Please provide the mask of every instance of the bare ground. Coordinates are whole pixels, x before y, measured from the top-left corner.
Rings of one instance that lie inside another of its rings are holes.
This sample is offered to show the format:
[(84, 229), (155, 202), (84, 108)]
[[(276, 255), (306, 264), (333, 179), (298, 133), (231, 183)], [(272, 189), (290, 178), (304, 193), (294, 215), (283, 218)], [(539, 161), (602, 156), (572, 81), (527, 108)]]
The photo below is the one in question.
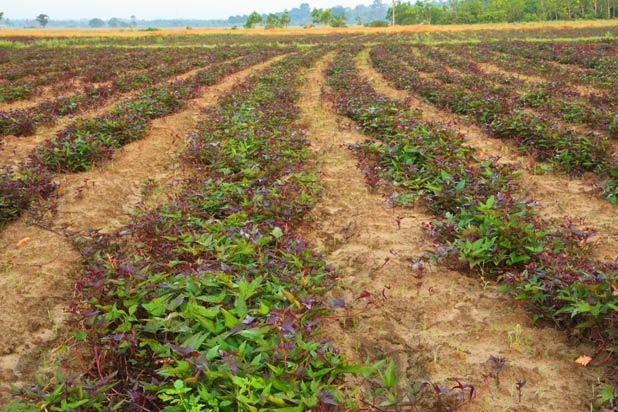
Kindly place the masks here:
[[(344, 297), (348, 303), (359, 304), (363, 299), (354, 301), (367, 290), (375, 303), (355, 321), (342, 320), (325, 325), (326, 332), (349, 358), (360, 360), (393, 358), (404, 387), (424, 378), (453, 386), (453, 378), (475, 385), (477, 396), (466, 410), (473, 411), (585, 411), (592, 397), (591, 388), (601, 370), (595, 367), (584, 368), (574, 362), (579, 355), (591, 352), (590, 348), (569, 343), (563, 333), (550, 328), (532, 325), (528, 315), (512, 298), (496, 291), (495, 285), (440, 266), (429, 266), (422, 272), (410, 262), (410, 258), (418, 257), (432, 247), (421, 226), (432, 218), (420, 209), (390, 208), (379, 193), (370, 193), (347, 145), (366, 140), (352, 127), (342, 130), (347, 121), (333, 114), (327, 104), (320, 100), (320, 88), (323, 82), (324, 61), (309, 72), (303, 92), (303, 114), (323, 178), (326, 194), (313, 212), (314, 222), (310, 237), (326, 255), (328, 261), (338, 268), (341, 278), (332, 295)], [(483, 377), (491, 367), (488, 359), (493, 355), (508, 359), (498, 387), (493, 379)], [(517, 379), (527, 379), (521, 403), (517, 400), (514, 388)]]
[[(28, 224), (25, 218), (10, 224), (0, 232), (0, 363), (0, 407), (8, 400), (10, 395), (9, 386), (33, 383), (34, 375), (51, 364), (51, 359), (68, 349), (66, 332), (63, 328), (65, 317), (64, 309), (73, 295), (73, 278), (79, 270), (81, 257), (69, 241), (53, 232)], [(272, 60), (228, 77), (216, 86), (204, 89), (200, 98), (191, 100), (183, 112), (153, 121), (151, 129), (145, 138), (126, 146), (117, 152), (111, 162), (90, 172), (58, 176), (59, 187), (57, 203), (58, 213), (46, 223), (54, 230), (85, 230), (91, 228), (111, 231), (127, 224), (136, 208), (150, 207), (165, 196), (176, 177), (183, 173), (177, 156), (184, 146), (185, 137), (193, 130), (205, 106), (216, 103), (217, 98), (253, 72), (270, 64)]]

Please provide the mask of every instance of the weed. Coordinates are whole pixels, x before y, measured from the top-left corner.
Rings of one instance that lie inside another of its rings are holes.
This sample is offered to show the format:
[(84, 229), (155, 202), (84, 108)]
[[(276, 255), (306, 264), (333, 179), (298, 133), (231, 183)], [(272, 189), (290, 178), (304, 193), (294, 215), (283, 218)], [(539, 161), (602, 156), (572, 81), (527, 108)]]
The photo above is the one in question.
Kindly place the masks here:
[(512, 346), (516, 347), (520, 347), (523, 341), (522, 332), (522, 328), (520, 324), (517, 324), (514, 329), (513, 331), (509, 331), (508, 334), (509, 345)]

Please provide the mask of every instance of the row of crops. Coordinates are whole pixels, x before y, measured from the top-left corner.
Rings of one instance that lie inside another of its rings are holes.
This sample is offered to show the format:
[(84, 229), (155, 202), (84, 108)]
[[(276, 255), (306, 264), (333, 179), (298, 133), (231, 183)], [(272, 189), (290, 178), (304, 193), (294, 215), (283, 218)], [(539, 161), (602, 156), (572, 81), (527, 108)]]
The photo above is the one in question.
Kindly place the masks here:
[(181, 110), (189, 99), (197, 96), (201, 87), (215, 84), (228, 75), (240, 71), (286, 51), (276, 48), (263, 48), (227, 63), (215, 63), (185, 79), (162, 83), (139, 92), (135, 96), (119, 101), (110, 111), (93, 118), (81, 118), (76, 120), (38, 147), (34, 149), (28, 159), (16, 167), (7, 168), (0, 175), (0, 191), (2, 198), (0, 214), (0, 221), (5, 222), (15, 218), (28, 208), (33, 200), (51, 196), (55, 190), (52, 174), (56, 172), (82, 172), (109, 159), (117, 149), (131, 142), (141, 139), (147, 131), (152, 120)]
[[(95, 81), (76, 70), (71, 78), (78, 77), (88, 84), (79, 92), (70, 91), (58, 94), (53, 98), (42, 99), (29, 107), (0, 111), (0, 137), (8, 135), (21, 136), (33, 135), (40, 126), (51, 126), (61, 118), (97, 108), (112, 100), (119, 100), (123, 94), (129, 94), (161, 83), (172, 77), (176, 77), (216, 63), (258, 52), (253, 48), (230, 48), (222, 47), (206, 52), (200, 49), (194, 50), (184, 49), (175, 56), (168, 54), (155, 65), (150, 65), (145, 62), (145, 67), (134, 72), (128, 67), (115, 67), (113, 71), (106, 65), (97, 68), (97, 77)], [(13, 82), (6, 90), (23, 89), (23, 82)], [(160, 57), (155, 51), (153, 62)], [(140, 63), (139, 56), (130, 57)], [(38, 80), (34, 79), (28, 81), (33, 83)], [(44, 73), (41, 77), (49, 79)], [(103, 83), (98, 86), (91, 83)], [(10, 90), (6, 95), (11, 95)]]
[[(454, 267), (466, 267), (484, 277), (500, 278), (509, 291), (528, 302), (537, 319), (546, 319), (595, 343), (601, 352), (612, 353), (618, 349), (618, 302), (615, 295), (618, 263), (596, 261), (588, 238), (594, 233), (567, 222), (548, 222), (539, 217), (537, 202), (520, 196), (517, 169), (492, 158), (479, 160), (462, 135), (448, 126), (426, 123), (408, 103), (382, 96), (356, 72), (355, 55), (368, 49), (372, 64), (392, 85), (481, 126), (490, 136), (513, 140), (525, 151), (555, 166), (554, 173), (594, 174), (607, 205), (618, 200), (618, 161), (614, 152), (618, 129), (615, 94), (618, 43), (611, 39), (576, 44), (501, 41), (477, 46), (417, 44), (403, 34), (381, 35), (319, 36), (306, 43), (345, 39), (346, 46), (224, 46), (212, 48), (121, 48), (109, 65), (96, 65), (109, 48), (8, 48), (1, 50), (0, 65), (6, 97), (0, 115), (0, 137), (22, 139), (62, 117), (78, 116), (35, 149), (26, 161), (2, 171), (0, 178), (0, 221), (3, 226), (27, 213), (37, 201), (54, 197), (57, 174), (88, 172), (111, 159), (118, 149), (145, 136), (153, 120), (183, 110), (188, 101), (232, 74), (270, 60), (269, 67), (254, 74), (205, 110), (181, 157), (190, 173), (172, 188), (169, 202), (134, 216), (133, 222), (110, 234), (93, 233), (74, 239), (85, 259), (71, 312), (71, 334), (80, 347), (87, 367), (23, 389), (9, 411), (51, 410), (284, 411), (368, 410), (359, 389), (344, 385), (348, 374), (369, 378), (373, 388), (395, 386), (393, 363), (359, 365), (348, 361), (320, 334), (320, 324), (334, 309), (325, 298), (337, 275), (299, 234), (307, 213), (320, 198), (319, 174), (309, 168), (309, 143), (299, 119), (299, 93), (305, 69), (328, 58), (324, 98), (337, 114), (350, 118), (371, 140), (353, 147), (368, 183), (389, 193), (393, 202), (403, 206), (422, 202), (435, 218), (426, 228), (436, 248), (432, 260)], [(44, 86), (60, 82), (66, 84), (39, 101), (35, 97)], [(470, 60), (502, 67), (505, 73), (489, 72)], [(604, 383), (605, 393), (615, 393), (611, 375)], [(108, 109), (92, 117), (79, 115), (108, 105)], [(574, 92), (574, 85), (590, 86), (591, 93)], [(515, 72), (537, 76), (534, 81), (515, 76)], [(546, 70), (533, 72), (534, 63), (544, 62)], [(65, 89), (76, 78), (86, 85)], [(69, 77), (58, 78), (69, 61)], [(434, 405), (442, 405), (438, 387)], [(23, 86), (30, 94), (14, 92)], [(570, 76), (556, 82), (564, 71)]]
[[(412, 91), (438, 107), (466, 117), (480, 126), (494, 137), (514, 140), (523, 151), (531, 154), (539, 160), (552, 163), (564, 172), (575, 175), (587, 172), (595, 173), (599, 179), (599, 185), (604, 186), (603, 196), (613, 203), (618, 201), (618, 188), (616, 180), (618, 176), (618, 157), (610, 148), (615, 140), (618, 123), (618, 115), (613, 104), (601, 105), (583, 99), (579, 94), (571, 92), (567, 99), (564, 94), (558, 98), (537, 88), (518, 87), (516, 82), (504, 75), (489, 75), (462, 58), (430, 47), (422, 46), (414, 49), (410, 46), (397, 44), (385, 44), (371, 48), (372, 61), (381, 74), (399, 89)], [(565, 125), (561, 120), (576, 122), (576, 117), (563, 115), (574, 110), (575, 105), (581, 109), (583, 123), (594, 123), (603, 133), (580, 132)], [(612, 89), (598, 89), (598, 101), (615, 99)]]
[(515, 171), (512, 166), (500, 165), (493, 158), (479, 162), (455, 130), (425, 123), (405, 104), (380, 95), (364, 80), (358, 77), (353, 62), (354, 50), (342, 52), (329, 69), (329, 84), (334, 91), (331, 98), (339, 113), (349, 117), (376, 140), (354, 147), (366, 168), (364, 172), (370, 182), (387, 181), (393, 186), (393, 201), (405, 204), (421, 199), (437, 218), (428, 228), (438, 251), (434, 258), (457, 266), (457, 262), (464, 262), (484, 276), (489, 275), (506, 279), (522, 298), (528, 299), (539, 311), (538, 316), (551, 318), (562, 326), (582, 330), (604, 347), (616, 345), (616, 327), (618, 303), (614, 295), (614, 284), (618, 271), (617, 262), (599, 262), (590, 257), (590, 245), (585, 242), (590, 233), (578, 230), (569, 224), (554, 226), (538, 218), (534, 199), (518, 199)]
[(311, 336), (323, 307), (317, 296), (327, 287), (333, 274), (294, 232), (317, 195), (316, 178), (303, 163), (307, 156), (307, 142), (295, 121), (298, 115), (295, 103), (299, 78), (293, 74), (319, 57), (319, 51), (291, 56), (246, 81), (220, 100), (218, 105), (206, 111), (183, 157), (196, 173), (179, 186), (178, 201), (158, 207), (113, 235), (92, 239), (97, 246), (89, 251), (88, 274), (81, 285), (82, 303), (74, 307), (78, 329), (102, 359), (97, 375), (75, 386), (45, 388), (43, 393), (31, 393), (32, 397), (53, 404), (98, 409), (111, 405), (115, 411), (139, 407), (148, 410), (256, 410), (261, 409), (300, 410), (335, 401), (337, 376), (346, 370), (346, 364), (332, 348)]

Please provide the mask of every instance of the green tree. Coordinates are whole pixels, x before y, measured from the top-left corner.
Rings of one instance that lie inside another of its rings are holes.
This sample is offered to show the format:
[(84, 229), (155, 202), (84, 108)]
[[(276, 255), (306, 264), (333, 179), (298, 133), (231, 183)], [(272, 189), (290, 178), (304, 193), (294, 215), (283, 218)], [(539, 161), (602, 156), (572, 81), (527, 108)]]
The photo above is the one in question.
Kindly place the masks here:
[(281, 27), (280, 17), (275, 14), (271, 13), (266, 16), (265, 29), (270, 29), (274, 28)]
[(315, 24), (321, 24), (326, 25), (330, 24), (333, 17), (332, 9), (315, 9), (311, 11), (312, 22)]
[(314, 24), (318, 24), (320, 23), (322, 19), (322, 15), (323, 11), (322, 9), (314, 9), (311, 11), (311, 15), (312, 21)]
[(47, 27), (46, 26), (48, 23), (50, 18), (49, 17), (47, 14), (40, 14), (36, 17), (36, 21), (43, 27)]
[(331, 24), (330, 23), (333, 17), (332, 9), (325, 9), (322, 13), (320, 22), (325, 25)]
[(116, 28), (121, 26), (122, 25), (122, 21), (121, 23), (120, 19), (114, 17), (114, 18), (109, 19), (107, 23), (109, 27)]
[[(418, 1), (414, 7), (410, 2), (403, 2), (400, 0), (394, 3), (395, 13), (395, 24), (400, 25), (404, 25), (417, 24), (423, 21), (420, 16), (420, 1)], [(393, 14), (393, 8), (389, 7), (386, 14), (385, 18), (391, 21)]]
[(331, 27), (346, 27), (346, 17), (344, 13), (341, 13), (337, 14), (333, 14), (330, 19), (329, 23)]
[(288, 10), (284, 10), (283, 14), (280, 17), (280, 21), (281, 27), (286, 27), (289, 25), (290, 21), (290, 16)]
[(98, 18), (94, 18), (89, 21), (89, 26), (92, 28), (100, 28), (104, 26), (105, 26), (105, 22), (102, 19)]
[(245, 28), (249, 29), (253, 27), (254, 25), (262, 23), (263, 20), (261, 15), (255, 11), (248, 16), (248, 17), (244, 25)]

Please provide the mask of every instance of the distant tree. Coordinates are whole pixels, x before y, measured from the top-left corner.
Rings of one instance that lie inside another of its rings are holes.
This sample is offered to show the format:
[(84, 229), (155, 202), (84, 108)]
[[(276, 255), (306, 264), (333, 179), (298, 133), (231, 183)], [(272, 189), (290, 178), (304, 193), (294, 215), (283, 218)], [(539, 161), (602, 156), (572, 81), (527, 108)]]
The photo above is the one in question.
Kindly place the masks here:
[(288, 10), (286, 9), (280, 17), (280, 21), (281, 27), (286, 27), (289, 25), (290, 21), (290, 16)]
[(265, 28), (267, 29), (271, 29), (279, 27), (281, 27), (280, 18), (278, 15), (271, 13), (267, 15), (265, 24)]
[(130, 17), (131, 21), (131, 26), (134, 27), (137, 25), (136, 17), (135, 15), (131, 15)]
[(311, 22), (312, 18), (311, 17), (311, 6), (307, 3), (303, 3), (298, 7), (290, 9), (288, 13), (290, 20), (290, 24), (294, 24), (296, 25), (303, 26)]
[(100, 28), (104, 26), (105, 26), (105, 22), (102, 19), (98, 18), (94, 18), (89, 21), (89, 26), (92, 28)]
[(266, 17), (265, 26), (266, 29), (279, 28), (284, 28), (289, 24), (290, 20), (289, 14), (288, 14), (287, 10), (280, 14), (271, 13)]
[(385, 20), (375, 20), (365, 24), (366, 27), (389, 27), (390, 23)]
[(333, 14), (332, 9), (315, 9), (311, 11), (312, 22), (315, 24), (321, 24), (326, 25), (330, 24), (331, 21), (333, 17)]
[(312, 23), (317, 24), (321, 23), (322, 19), (323, 10), (321, 9), (316, 9), (318, 8), (314, 9), (311, 12)]
[[(616, 17), (618, 8), (618, 0), (417, 0), (413, 1), (392, 0), (397, 24), (416, 24), (420, 23), (439, 24), (507, 22), (532, 21), (557, 20), (561, 19), (570, 20), (576, 19), (611, 18)], [(387, 20), (392, 17), (393, 7), (390, 7), (386, 15)], [(378, 7), (384, 4), (376, 0), (372, 7)]]
[(47, 23), (48, 25), (49, 19), (50, 19), (48, 15), (44, 14), (40, 14), (36, 17), (36, 21), (43, 27), (46, 27)]
[(320, 22), (325, 25), (329, 24), (331, 21), (333, 16), (332, 9), (325, 9), (322, 13)]
[(109, 27), (115, 28), (120, 27), (122, 23), (119, 18), (114, 18), (116, 17), (109, 19), (107, 23)]
[(227, 21), (229, 25), (243, 25), (245, 22), (247, 18), (247, 16), (235, 15), (237, 16), (230, 16)]
[(4, 13), (5, 12), (0, 12), (0, 21), (3, 19)]
[[(400, 25), (406, 25), (423, 23), (432, 24), (460, 22), (463, 23), (469, 23), (473, 16), (481, 12), (476, 8), (476, 4), (485, 0), (467, 0), (463, 1), (451, 0), (450, 11), (453, 15), (449, 14), (446, 6), (428, 1), (418, 1), (413, 5), (409, 2), (403, 2), (399, 1), (395, 3), (395, 24)], [(393, 8), (390, 7), (385, 16), (386, 19), (392, 21), (393, 13)]]
[(262, 23), (263, 20), (261, 15), (255, 11), (248, 16), (248, 17), (244, 24), (244, 27), (248, 29), (252, 28), (254, 25)]
[(346, 27), (346, 17), (344, 13), (340, 13), (336, 14), (332, 14), (330, 18), (329, 23), (331, 27)]

